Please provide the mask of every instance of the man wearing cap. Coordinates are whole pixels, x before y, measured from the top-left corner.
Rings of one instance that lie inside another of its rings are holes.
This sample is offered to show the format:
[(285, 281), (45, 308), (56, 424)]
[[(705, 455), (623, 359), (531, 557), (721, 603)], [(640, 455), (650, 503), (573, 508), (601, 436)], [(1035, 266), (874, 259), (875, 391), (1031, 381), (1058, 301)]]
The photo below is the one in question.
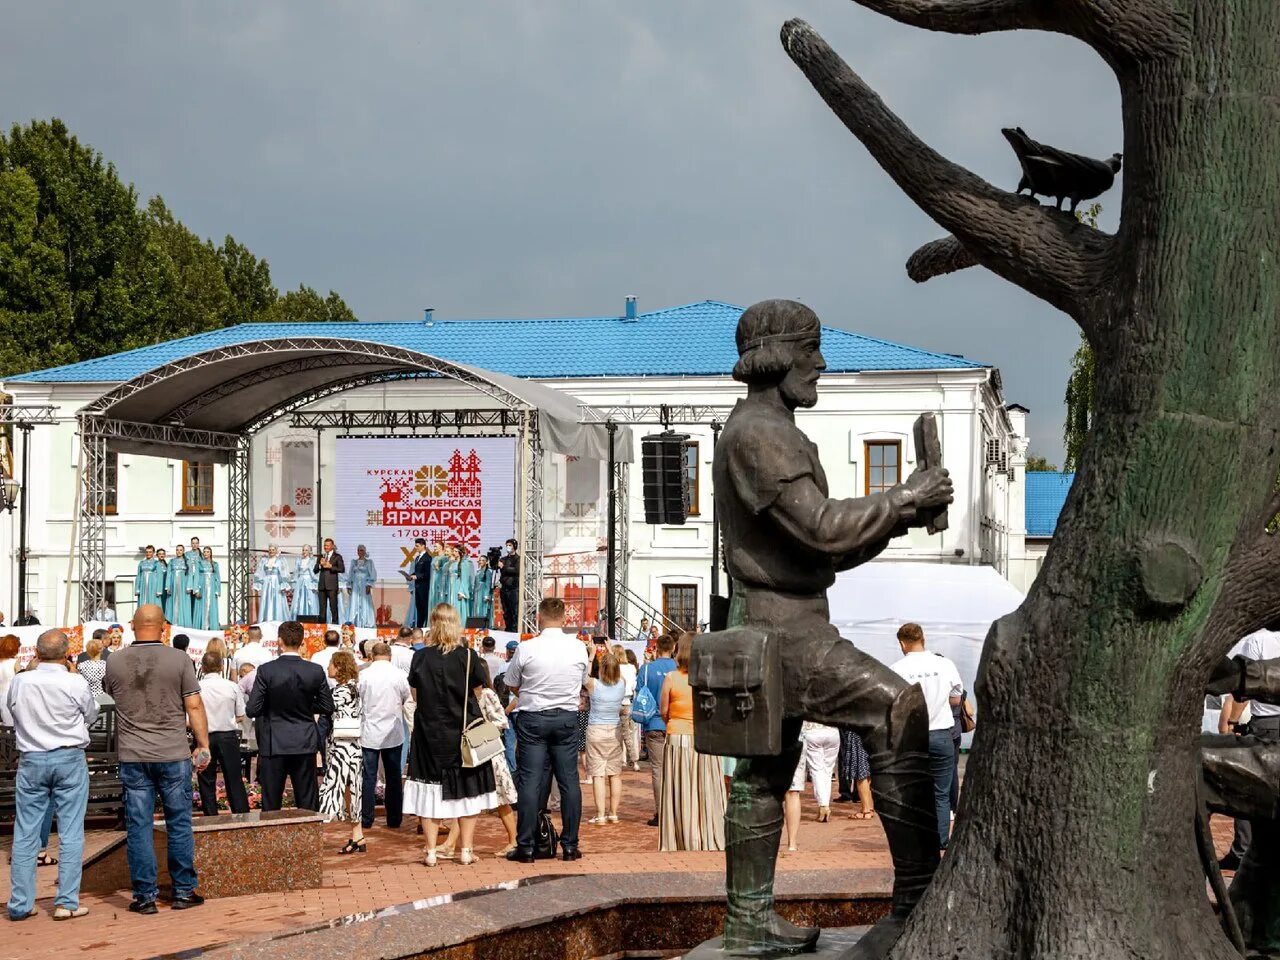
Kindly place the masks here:
[(518, 778), (518, 767), (516, 763), (516, 745), (517, 741), (516, 726), (518, 719), (518, 699), (513, 703), (504, 681), (500, 682), (505, 671), (505, 664), (513, 658), (520, 645), (517, 640), (509, 640), (505, 647), (504, 670), (492, 678), (504, 706), (508, 711), (508, 724), (503, 733), (504, 746), (507, 761), (514, 778)]

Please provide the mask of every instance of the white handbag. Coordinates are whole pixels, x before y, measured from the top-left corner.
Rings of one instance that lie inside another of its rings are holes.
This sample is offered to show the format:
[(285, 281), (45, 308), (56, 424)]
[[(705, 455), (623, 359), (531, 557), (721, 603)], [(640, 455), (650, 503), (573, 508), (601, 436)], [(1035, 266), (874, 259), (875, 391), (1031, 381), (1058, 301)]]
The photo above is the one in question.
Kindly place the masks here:
[(496, 756), (504, 751), (504, 744), (501, 731), (487, 719), (482, 716), (468, 724), (466, 718), (469, 699), (471, 695), (469, 680), (472, 652), (467, 650), (467, 670), (463, 696), (463, 727), (460, 744), (461, 759), (463, 768), (475, 768), (489, 762)]
[(357, 717), (339, 717), (333, 720), (331, 735), (333, 740), (358, 740), (361, 735), (361, 719)]

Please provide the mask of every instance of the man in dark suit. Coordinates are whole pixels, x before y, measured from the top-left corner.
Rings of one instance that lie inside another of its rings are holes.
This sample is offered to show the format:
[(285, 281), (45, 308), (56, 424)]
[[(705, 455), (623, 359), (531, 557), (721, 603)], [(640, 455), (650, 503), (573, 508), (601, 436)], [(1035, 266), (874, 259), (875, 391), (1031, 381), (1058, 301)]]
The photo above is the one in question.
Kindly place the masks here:
[(414, 583), (414, 601), (417, 625), (424, 627), (429, 623), (430, 605), (430, 584), (432, 569), (432, 558), (426, 549), (427, 545), (425, 538), (416, 538), (415, 543), (415, 556), (412, 576)]
[(258, 773), (262, 789), (262, 810), (281, 810), (286, 777), (292, 782), (296, 806), (300, 809), (319, 810), (319, 801), (316, 756), (326, 738), (335, 707), (324, 669), (301, 658), (305, 630), (300, 622), (290, 621), (281, 624), (278, 631), (279, 658), (259, 665), (245, 711), (254, 721), (259, 752)]
[(323, 542), (323, 550), (316, 560), (313, 572), (318, 575), (318, 584), (319, 614), (325, 615), (327, 602), (329, 615), (327, 622), (333, 624), (339, 624), (339, 607), (338, 602), (339, 574), (345, 572), (345, 565), (342, 555), (336, 551), (334, 541), (327, 537)]

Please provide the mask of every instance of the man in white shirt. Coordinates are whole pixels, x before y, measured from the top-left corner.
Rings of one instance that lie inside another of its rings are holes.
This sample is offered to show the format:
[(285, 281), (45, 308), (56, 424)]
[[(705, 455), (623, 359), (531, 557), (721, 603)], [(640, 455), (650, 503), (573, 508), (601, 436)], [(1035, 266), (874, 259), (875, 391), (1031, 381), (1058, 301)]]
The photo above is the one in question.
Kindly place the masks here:
[(196, 776), (204, 816), (218, 815), (216, 784), (218, 768), (222, 770), (229, 805), (232, 813), (249, 813), (247, 792), (242, 776), (242, 759), (240, 749), (241, 730), (245, 717), (246, 697), (240, 685), (222, 676), (223, 659), (218, 653), (206, 652), (201, 661), (203, 675), (199, 684), (207, 718), (211, 763)]
[(489, 670), (489, 678), (491, 683), (505, 672), (508, 662), (496, 652), (496, 640), (491, 635), (484, 637), (481, 643), (481, 656)]
[[(325, 671), (327, 676), (330, 663), (333, 657), (340, 650), (341, 636), (338, 630), (328, 629), (324, 635), (324, 647), (310, 658), (312, 662), (321, 666)], [(334, 681), (330, 678), (331, 687), (335, 685)]]
[(7, 713), (13, 718), (17, 748), (21, 755), (14, 786), (16, 813), (12, 851), (11, 892), (7, 906), (9, 920), (23, 920), (35, 914), (36, 866), (42, 824), (51, 806), (57, 816), (59, 833), (59, 864), (54, 919), (68, 919), (83, 916), (89, 910), (79, 905), (79, 896), (89, 782), (84, 750), (89, 744), (88, 727), (96, 718), (99, 707), (84, 678), (67, 670), (68, 639), (60, 630), (47, 630), (37, 639), (38, 666), (15, 676), (9, 686), (6, 698)]
[(233, 663), (237, 674), (243, 665), (248, 664), (256, 668), (274, 659), (272, 652), (263, 645), (261, 628), (257, 626), (251, 626), (248, 630), (248, 641), (236, 651), (233, 657)]
[(358, 683), (362, 717), (360, 744), (362, 748), (363, 777), (361, 818), (364, 830), (370, 829), (374, 822), (375, 794), (379, 761), (383, 766), (385, 782), (384, 802), (387, 826), (395, 830), (401, 826), (403, 805), (402, 796), (403, 747), (406, 743), (404, 708), (411, 695), (406, 675), (392, 663), (392, 650), (385, 642), (376, 642), (371, 647), (371, 661), (359, 675)]
[(511, 692), (518, 695), (520, 717), (517, 730), (518, 746), (517, 848), (507, 855), (511, 861), (534, 863), (535, 832), (539, 813), (543, 808), (552, 770), (560, 790), (563, 858), (567, 861), (580, 859), (579, 826), (581, 811), (581, 791), (577, 773), (579, 698), (588, 673), (587, 650), (574, 634), (564, 632), (564, 602), (557, 598), (546, 598), (538, 604), (540, 635), (520, 644), (505, 669), (505, 683)]
[(955, 757), (952, 736), (954, 718), (951, 707), (960, 705), (963, 685), (955, 664), (944, 656), (926, 651), (923, 631), (919, 625), (907, 622), (898, 629), (897, 638), (904, 656), (890, 668), (910, 683), (918, 684), (923, 691), (929, 714), (929, 763), (933, 780), (940, 849), (946, 849), (950, 831), (950, 797)]
[[(1251, 714), (1247, 726), (1248, 733), (1261, 739), (1271, 741), (1280, 741), (1280, 706), (1251, 699), (1248, 703)], [(1250, 661), (1260, 661), (1280, 658), (1280, 633), (1269, 629), (1261, 629), (1245, 637), (1241, 643), (1238, 656)], [(1252, 822), (1238, 817), (1235, 822), (1232, 846), (1219, 862), (1220, 870), (1237, 870), (1252, 840)], [(1227, 700), (1224, 704), (1224, 712), (1229, 713), (1227, 727), (1241, 720), (1246, 703)]]

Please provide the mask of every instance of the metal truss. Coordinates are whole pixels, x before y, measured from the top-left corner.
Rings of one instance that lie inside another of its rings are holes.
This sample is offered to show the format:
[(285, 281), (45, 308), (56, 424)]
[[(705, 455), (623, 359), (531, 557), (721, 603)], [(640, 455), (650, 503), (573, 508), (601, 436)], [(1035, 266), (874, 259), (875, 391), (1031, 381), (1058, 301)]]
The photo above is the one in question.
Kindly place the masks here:
[(629, 538), (630, 516), (629, 481), (630, 465), (627, 461), (619, 459), (614, 463), (614, 478), (616, 505), (614, 520), (615, 553), (614, 570), (614, 578), (615, 616), (622, 616), (625, 624), (630, 622), (627, 616), (628, 608)]
[(290, 426), (295, 428), (356, 430), (375, 429), (395, 430), (400, 429), (434, 431), (496, 427), (514, 432), (521, 422), (518, 413), (507, 408), (493, 409), (421, 410), (371, 410), (309, 411), (295, 412), (290, 419)]
[[(336, 353), (317, 357), (296, 358), (251, 371), (226, 381), (205, 393), (189, 400), (156, 419), (171, 422), (184, 422), (210, 405), (235, 394), (242, 390), (260, 383), (286, 378), (301, 373), (319, 369), (349, 367), (353, 361), (346, 353)], [(413, 373), (407, 369), (401, 373)], [(392, 372), (382, 371), (384, 376)]]
[(591, 408), (604, 419), (611, 419), (621, 423), (649, 423), (669, 425), (688, 425), (723, 421), (733, 409), (732, 405), (708, 405), (625, 405)]
[(107, 452), (106, 438), (94, 432), (94, 422), (97, 418), (80, 416), (80, 440), (81, 446), (80, 469), (79, 512), (80, 535), (79, 572), (82, 621), (88, 621), (106, 605), (106, 534)]
[(522, 534), (521, 583), (521, 631), (532, 632), (536, 629), (536, 612), (543, 595), (544, 527), (545, 493), (544, 478), (544, 453), (540, 439), (537, 410), (524, 410), (520, 412), (522, 442), (519, 448), (518, 467), (524, 490), (523, 516), (516, 519)]
[(337, 353), (345, 355), (349, 365), (365, 361), (385, 364), (388, 368), (381, 373), (380, 380), (412, 370), (421, 374), (434, 374), (461, 382), (512, 408), (521, 408), (526, 401), (467, 367), (423, 353), (369, 341), (340, 338), (308, 337), (288, 337), (227, 345), (177, 360), (140, 375), (105, 394), (84, 409), (85, 413), (105, 415), (116, 405), (144, 390), (154, 387), (190, 371), (234, 360), (273, 354), (313, 353), (311, 369), (321, 367), (325, 355)]
[(250, 561), (251, 504), (250, 489), (252, 468), (251, 461), (252, 442), (250, 436), (243, 436), (229, 462), (228, 479), (229, 488), (228, 519), (229, 564), (228, 569), (228, 619), (232, 622), (249, 622), (252, 591)]
[(57, 409), (54, 405), (22, 406), (5, 405), (0, 407), (0, 425), (26, 426), (57, 423)]
[(159, 424), (132, 422), (107, 417), (82, 414), (80, 418), (82, 426), (88, 424), (90, 429), (109, 442), (114, 440), (155, 442), (210, 450), (213, 459), (226, 460), (236, 451), (241, 438), (239, 434)]

